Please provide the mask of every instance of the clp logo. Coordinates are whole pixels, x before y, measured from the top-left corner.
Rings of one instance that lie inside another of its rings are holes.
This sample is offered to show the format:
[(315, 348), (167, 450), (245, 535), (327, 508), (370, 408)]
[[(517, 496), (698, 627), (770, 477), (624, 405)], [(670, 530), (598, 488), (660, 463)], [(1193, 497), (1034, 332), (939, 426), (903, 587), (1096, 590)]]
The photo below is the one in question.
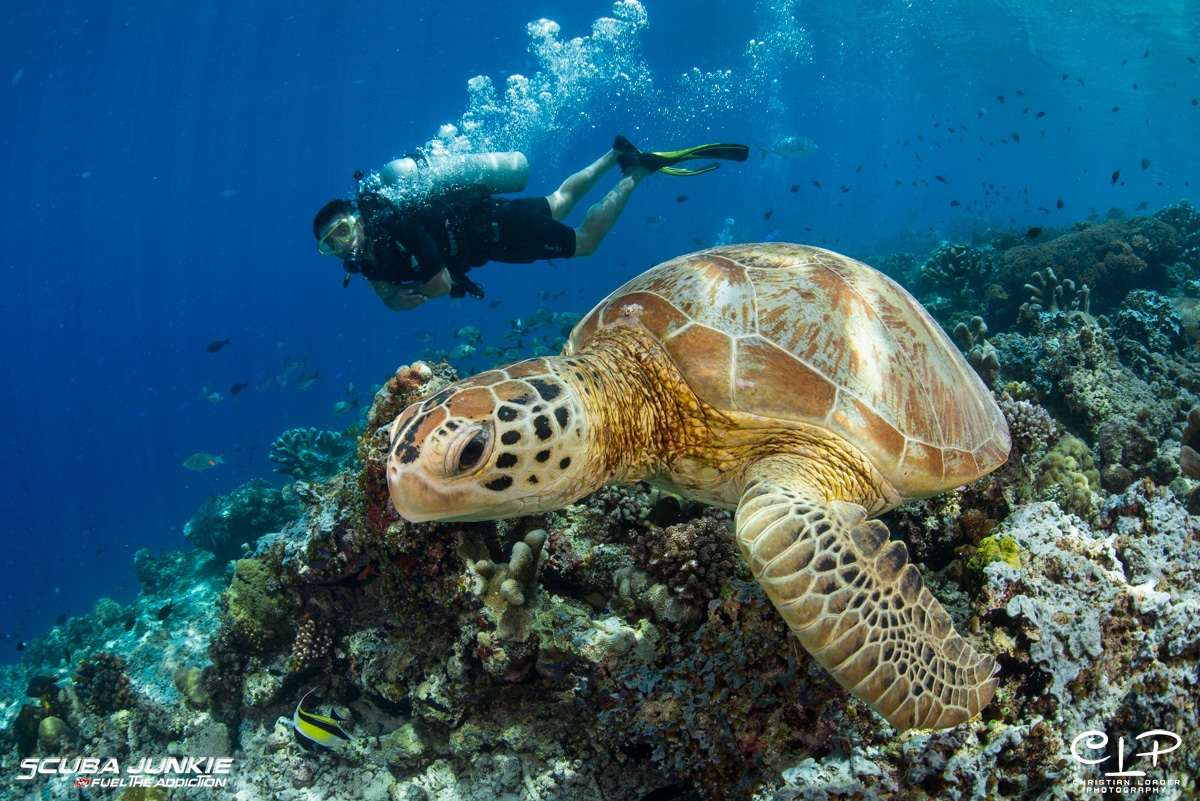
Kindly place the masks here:
[[(1177, 750), (1182, 742), (1182, 738), (1173, 732), (1162, 730), (1150, 730), (1138, 735), (1135, 739), (1139, 741), (1150, 737), (1150, 750), (1135, 753), (1134, 757), (1151, 756), (1153, 766), (1157, 767), (1158, 756)], [(1109, 760), (1110, 754), (1096, 759), (1089, 759), (1080, 755), (1077, 749), (1082, 740), (1084, 749), (1099, 751), (1108, 745), (1109, 739), (1104, 732), (1096, 730), (1088, 730), (1079, 735), (1071, 742), (1071, 756), (1081, 764), (1097, 765)], [(1143, 777), (1147, 774), (1143, 771), (1124, 771), (1125, 753), (1124, 737), (1118, 740), (1118, 771), (1103, 774), (1110, 777)], [(1163, 749), (1161, 738), (1169, 738), (1170, 746)]]
[(86, 777), (77, 777), (74, 782), (74, 787), (88, 787), (91, 783), (91, 779)]

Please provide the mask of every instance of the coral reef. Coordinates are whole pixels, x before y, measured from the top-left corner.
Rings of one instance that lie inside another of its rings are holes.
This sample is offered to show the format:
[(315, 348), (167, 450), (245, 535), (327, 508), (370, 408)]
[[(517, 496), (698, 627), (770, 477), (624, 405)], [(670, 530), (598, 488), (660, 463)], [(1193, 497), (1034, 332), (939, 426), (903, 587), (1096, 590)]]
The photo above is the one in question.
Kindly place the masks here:
[[(445, 801), (670, 797), (748, 801), (847, 798), (1045, 799), (1065, 801), (1112, 793), (1105, 768), (1073, 756), (1122, 757), (1168, 800), (1195, 794), (1200, 636), (1200, 517), (1200, 390), (1196, 350), (1183, 337), (1180, 307), (1151, 290), (1176, 240), (1185, 248), (1200, 238), (1200, 215), (1184, 203), (1156, 216), (1096, 224), (1048, 241), (998, 234), (983, 248), (945, 248), (924, 279), (960, 287), (943, 310), (972, 363), (996, 391), (1014, 443), (1007, 465), (965, 488), (901, 506), (883, 517), (973, 647), (995, 655), (1001, 666), (997, 696), (980, 717), (949, 730), (898, 733), (834, 682), (797, 644), (736, 553), (729, 515), (642, 485), (607, 487), (561, 511), (505, 521), (410, 525), (391, 509), (383, 468), (389, 422), (407, 405), (440, 391), (456, 374), (447, 364), (402, 366), (378, 391), (355, 451), (315, 458), (282, 492), (256, 481), (204, 505), (186, 528), (199, 550), (133, 557), (142, 592), (128, 607), (107, 598), (30, 642), (19, 665), (0, 668), (0, 759), (109, 754), (125, 763), (159, 755), (234, 756), (236, 768), (224, 787), (187, 788), (188, 799), (343, 797), (351, 785), (363, 798)], [(334, 752), (307, 753), (294, 741), (290, 720), (298, 701), (316, 687), (310, 710), (336, 708), (354, 735)], [(1022, 319), (992, 333), (982, 322), (991, 281), (1005, 282), (1014, 307), (1026, 282), (1041, 295)], [(7, 770), (0, 778), (3, 797), (71, 798), (70, 776), (21, 783)], [(1182, 744), (1153, 761), (1128, 746), (1152, 728), (1171, 733)], [(320, 433), (297, 428), (286, 447), (297, 465)], [(126, 789), (115, 798), (167, 797), (162, 787)], [(1176, 268), (1180, 287), (1195, 277)]]
[(311, 481), (330, 477), (354, 464), (354, 443), (335, 431), (319, 431), (314, 428), (296, 428), (283, 433), (272, 443), (269, 459), (281, 465), (274, 472), (291, 475), (295, 479)]
[(241, 554), (244, 548), (252, 549), (259, 536), (277, 530), (299, 513), (301, 507), (297, 500), (287, 496), (264, 479), (255, 478), (226, 496), (214, 496), (202, 505), (184, 527), (184, 536), (198, 547), (211, 552), (219, 558), (228, 559)]
[[(1138, 286), (1153, 287), (1161, 285), (1165, 279), (1167, 267), (1179, 253), (1178, 236), (1172, 227), (1155, 219), (1138, 217), (1099, 223), (1043, 244), (1017, 246), (1005, 252), (996, 278), (1014, 296), (1040, 271), (1051, 265), (1058, 280), (1070, 280), (1076, 285), (1090, 287), (1090, 302), (1102, 311), (1123, 297), (1122, 287)], [(1043, 308), (1049, 310), (1055, 299), (1053, 289), (1043, 289)]]

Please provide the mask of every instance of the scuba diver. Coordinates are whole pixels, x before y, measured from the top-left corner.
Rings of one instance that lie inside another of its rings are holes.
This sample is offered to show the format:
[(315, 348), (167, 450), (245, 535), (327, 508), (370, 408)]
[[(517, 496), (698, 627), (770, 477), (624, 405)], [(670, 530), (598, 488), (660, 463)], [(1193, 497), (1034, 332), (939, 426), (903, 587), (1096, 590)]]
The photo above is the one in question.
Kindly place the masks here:
[[(356, 202), (336, 198), (318, 211), (312, 227), (321, 254), (343, 259), (346, 286), (353, 274), (362, 274), (382, 300), (392, 310), (409, 310), (439, 296), (483, 298), (483, 287), (466, 276), (468, 271), (489, 261), (524, 264), (545, 259), (591, 256), (622, 213), (636, 185), (653, 172), (683, 176), (700, 174), (719, 167), (715, 162), (692, 170), (674, 165), (697, 157), (744, 161), (749, 153), (746, 145), (710, 144), (673, 152), (641, 152), (624, 136), (617, 136), (612, 149), (592, 164), (567, 178), (555, 192), (545, 197), (502, 198), (492, 193), (522, 190), (529, 170), (521, 153), (467, 155), (471, 169), (452, 168), (433, 181), (430, 194), (417, 201), (395, 203), (381, 190), (419, 175), (430, 175), (438, 165), (419, 154), (396, 160), (383, 169), (380, 181), (361, 183)], [(561, 222), (612, 166), (619, 166), (624, 176), (606, 196), (589, 209), (577, 229)]]

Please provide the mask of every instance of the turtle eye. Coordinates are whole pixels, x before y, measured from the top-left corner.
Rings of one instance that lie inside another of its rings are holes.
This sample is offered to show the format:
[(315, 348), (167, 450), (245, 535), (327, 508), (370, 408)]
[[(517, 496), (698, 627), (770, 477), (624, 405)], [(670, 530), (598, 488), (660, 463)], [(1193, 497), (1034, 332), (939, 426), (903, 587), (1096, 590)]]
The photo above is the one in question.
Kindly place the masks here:
[(482, 457), (486, 448), (487, 438), (484, 432), (480, 432), (470, 440), (460, 453), (458, 463), (458, 467), (460, 471), (465, 471), (475, 466)]
[(449, 475), (459, 475), (473, 470), (481, 464), (488, 455), (490, 442), (489, 429), (484, 426), (471, 431), (465, 431), (451, 447), (447, 461)]

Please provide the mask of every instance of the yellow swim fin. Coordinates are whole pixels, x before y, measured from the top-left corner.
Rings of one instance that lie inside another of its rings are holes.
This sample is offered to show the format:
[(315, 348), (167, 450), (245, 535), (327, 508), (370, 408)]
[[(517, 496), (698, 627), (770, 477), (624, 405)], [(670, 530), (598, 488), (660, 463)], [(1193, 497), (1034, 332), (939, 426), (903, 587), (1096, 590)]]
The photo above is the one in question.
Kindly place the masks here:
[(639, 166), (652, 173), (658, 171), (668, 175), (681, 176), (698, 175), (715, 169), (720, 165), (713, 163), (697, 169), (681, 168), (674, 166), (680, 162), (698, 158), (709, 158), (742, 162), (748, 158), (749, 148), (745, 145), (725, 143), (710, 143), (676, 151), (646, 152), (639, 151), (625, 136), (617, 136), (613, 146), (617, 153), (618, 163), (624, 174)]

